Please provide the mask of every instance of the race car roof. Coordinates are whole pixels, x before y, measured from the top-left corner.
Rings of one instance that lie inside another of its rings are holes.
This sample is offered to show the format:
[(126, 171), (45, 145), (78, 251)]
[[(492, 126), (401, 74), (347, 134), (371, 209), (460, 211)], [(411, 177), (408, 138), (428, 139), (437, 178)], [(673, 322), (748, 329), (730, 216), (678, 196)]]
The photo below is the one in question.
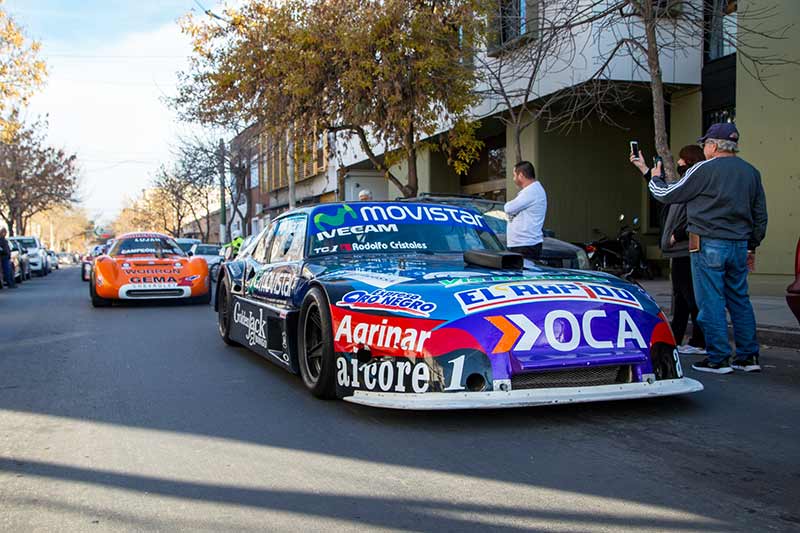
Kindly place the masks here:
[(127, 239), (134, 238), (160, 238), (171, 239), (173, 238), (163, 233), (155, 232), (131, 232), (118, 236), (115, 240)]

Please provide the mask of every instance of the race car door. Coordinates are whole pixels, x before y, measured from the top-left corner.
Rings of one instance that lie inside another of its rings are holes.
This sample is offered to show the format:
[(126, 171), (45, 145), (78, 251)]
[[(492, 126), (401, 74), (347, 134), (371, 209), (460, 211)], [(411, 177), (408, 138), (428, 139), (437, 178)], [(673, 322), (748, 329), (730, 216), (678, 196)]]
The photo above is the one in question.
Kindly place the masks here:
[(268, 233), (269, 239), (259, 244), (253, 255), (254, 260), (248, 267), (256, 266), (253, 272), (247, 274), (246, 297), (239, 305), (248, 307), (247, 311), (264, 318), (259, 329), (265, 338), (260, 340), (261, 349), (256, 351), (277, 360), (284, 365), (290, 366), (289, 343), (295, 342), (292, 326), (296, 309), (293, 298), (299, 279), (304, 250), (306, 227), (306, 217), (303, 213), (279, 219), (273, 223), (277, 226)]

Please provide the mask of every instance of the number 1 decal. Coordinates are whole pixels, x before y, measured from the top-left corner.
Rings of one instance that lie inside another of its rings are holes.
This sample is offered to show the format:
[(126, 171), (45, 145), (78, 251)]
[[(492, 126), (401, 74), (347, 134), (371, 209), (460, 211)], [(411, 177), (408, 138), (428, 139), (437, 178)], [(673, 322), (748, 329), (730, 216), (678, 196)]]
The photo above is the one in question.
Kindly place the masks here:
[(449, 363), (453, 365), (450, 383), (444, 390), (447, 391), (453, 391), (462, 390), (466, 387), (461, 386), (465, 358), (465, 354), (450, 361)]

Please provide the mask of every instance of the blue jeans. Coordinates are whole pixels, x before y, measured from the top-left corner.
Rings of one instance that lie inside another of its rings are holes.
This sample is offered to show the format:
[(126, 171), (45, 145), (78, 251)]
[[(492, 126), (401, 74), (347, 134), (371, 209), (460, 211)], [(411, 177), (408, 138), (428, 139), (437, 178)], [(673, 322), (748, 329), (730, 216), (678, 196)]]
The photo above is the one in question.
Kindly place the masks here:
[(0, 261), (1, 261), (2, 271), (5, 283), (8, 287), (12, 287), (15, 285), (14, 274), (11, 262), (10, 257), (6, 256), (3, 256)]
[(699, 309), (698, 320), (705, 336), (708, 358), (714, 363), (724, 363), (731, 355), (731, 347), (729, 343), (726, 315), (726, 306), (731, 317), (736, 347), (736, 360), (742, 360), (759, 355), (759, 347), (756, 335), (756, 324), (754, 314), (748, 293), (747, 241), (713, 239), (702, 237), (700, 251), (690, 254), (695, 296)]

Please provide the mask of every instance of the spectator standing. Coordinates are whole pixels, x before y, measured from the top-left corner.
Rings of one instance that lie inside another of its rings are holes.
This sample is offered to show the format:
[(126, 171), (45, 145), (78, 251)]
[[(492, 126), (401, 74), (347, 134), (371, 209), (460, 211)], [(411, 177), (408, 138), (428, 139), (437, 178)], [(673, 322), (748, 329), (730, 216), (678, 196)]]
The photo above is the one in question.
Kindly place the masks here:
[[(664, 256), (671, 259), (671, 273), (673, 304), (671, 328), (675, 337), (680, 353), (686, 355), (706, 355), (705, 340), (698, 319), (698, 307), (695, 299), (688, 242), (688, 221), (686, 204), (670, 204), (664, 211), (661, 222), (661, 230), (660, 247)], [(677, 164), (679, 176), (684, 176), (688, 168), (705, 159), (703, 151), (698, 145), (687, 145), (680, 150)], [(631, 153), (630, 160), (642, 173), (647, 182), (651, 180), (651, 171), (644, 162), (644, 156), (641, 152), (638, 158)], [(686, 344), (682, 344), (690, 315), (693, 325), (691, 338)]]
[(536, 260), (540, 258), (543, 240), (543, 226), (546, 215), (547, 205), (546, 193), (540, 182), (536, 179), (534, 166), (529, 161), (521, 161), (514, 166), (513, 175), (514, 183), (521, 189), (515, 198), (504, 205), (504, 211), (509, 217), (507, 232), (507, 246), (509, 250), (519, 253), (528, 259)]
[(16, 288), (13, 269), (11, 261), (11, 250), (6, 236), (8, 231), (4, 228), (0, 228), (0, 265), (5, 283), (10, 288)]
[[(660, 163), (653, 171), (649, 188), (654, 198), (664, 203), (687, 203), (690, 258), (695, 292), (699, 308), (698, 319), (705, 335), (708, 358), (692, 365), (695, 370), (723, 374), (738, 370), (749, 372), (761, 370), (755, 319), (748, 293), (747, 274), (754, 269), (756, 249), (766, 235), (767, 219), (766, 202), (760, 174), (753, 166), (737, 156), (739, 133), (734, 123), (719, 123), (711, 126), (704, 137), (700, 138), (706, 159), (690, 168), (680, 180), (668, 185), (662, 178)], [(736, 347), (735, 359), (731, 365), (731, 349), (727, 335), (726, 307), (731, 316)]]
[(359, 201), (372, 201), (373, 197), (372, 192), (368, 189), (362, 189), (359, 193)]

